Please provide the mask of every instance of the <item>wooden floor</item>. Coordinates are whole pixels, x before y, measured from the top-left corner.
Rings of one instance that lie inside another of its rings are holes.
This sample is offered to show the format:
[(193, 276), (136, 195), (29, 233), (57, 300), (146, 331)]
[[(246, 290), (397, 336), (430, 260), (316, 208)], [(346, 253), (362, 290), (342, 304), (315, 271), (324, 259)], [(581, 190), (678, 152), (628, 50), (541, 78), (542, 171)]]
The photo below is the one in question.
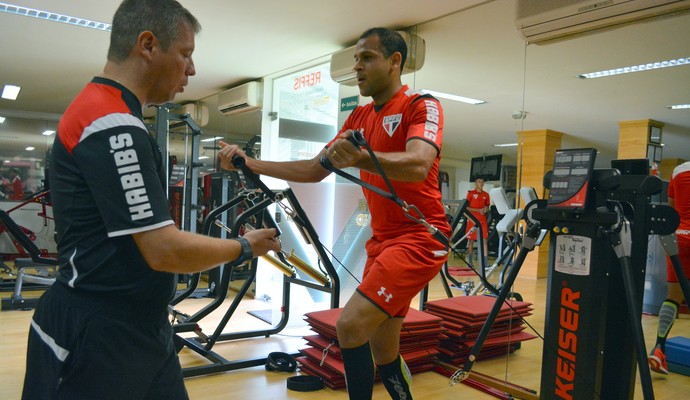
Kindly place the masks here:
[[(186, 379), (186, 384), (190, 397), (195, 400), (234, 399), (266, 400), (271, 399), (347, 399), (347, 392), (327, 389), (307, 393), (287, 390), (285, 381), (293, 373), (267, 372), (262, 365), (216, 374)], [(26, 339), (32, 311), (5, 311), (0, 314), (0, 399), (16, 399), (20, 397), (25, 365)], [(216, 343), (214, 350), (230, 361), (264, 357), (272, 351), (294, 352), (305, 345), (302, 336), (311, 334), (300, 314), (292, 316), (286, 328), (277, 335)], [(525, 387), (538, 391), (541, 371), (542, 343), (540, 338), (523, 343), (519, 350), (507, 357), (477, 362), (473, 370)], [(413, 387), (416, 399), (448, 400), (453, 399), (473, 400), (490, 399), (494, 397), (460, 383), (453, 386), (449, 385), (449, 379), (433, 371), (413, 376)], [(525, 300), (535, 304), (534, 315), (526, 319), (539, 333), (543, 333), (546, 280), (517, 279), (514, 290), (521, 294)], [(664, 376), (652, 373), (655, 399), (684, 399), (690, 397), (690, 377), (674, 374)], [(248, 299), (242, 301), (238, 310), (233, 316), (225, 331), (241, 331), (266, 329), (271, 326), (260, 319), (250, 316), (246, 311), (266, 309), (265, 302)], [(642, 321), (648, 349), (653, 345), (657, 322), (657, 316), (642, 315)], [(675, 324), (670, 336), (690, 336), (690, 318), (684, 314)], [(183, 367), (203, 365), (206, 361), (187, 349), (179, 353)], [(189, 299), (178, 308), (184, 312), (192, 313), (207, 303), (207, 299)], [(218, 311), (203, 320), (202, 327), (207, 334), (213, 332), (223, 313)], [(430, 285), (430, 300), (444, 298), (440, 278), (436, 278)], [(374, 393), (375, 400), (389, 398), (382, 385), (377, 383)], [(640, 387), (638, 382), (633, 399), (643, 399)], [(36, 296), (36, 292), (27, 292), (26, 296)], [(412, 306), (419, 306), (416, 299)]]

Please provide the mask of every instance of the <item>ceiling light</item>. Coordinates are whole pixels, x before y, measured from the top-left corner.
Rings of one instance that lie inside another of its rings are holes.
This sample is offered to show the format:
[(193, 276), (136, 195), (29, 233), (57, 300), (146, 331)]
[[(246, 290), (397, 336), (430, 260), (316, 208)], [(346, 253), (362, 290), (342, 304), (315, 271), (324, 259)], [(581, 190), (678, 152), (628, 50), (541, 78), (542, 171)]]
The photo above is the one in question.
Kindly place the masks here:
[(494, 144), (491, 146), (496, 147), (514, 147), (518, 146), (518, 143), (504, 143), (502, 144)]
[(44, 130), (46, 131), (42, 132), (42, 135), (46, 136), (50, 136), (56, 132), (53, 130)]
[(215, 141), (220, 139), (224, 139), (224, 137), (216, 136), (217, 137), (209, 138), (208, 138), (200, 140), (202, 142), (210, 142)]
[(5, 84), (3, 89), (1, 97), (5, 99), (14, 100), (16, 100), (21, 89), (21, 88), (22, 87), (13, 85), (7, 84)]
[(2, 12), (41, 19), (50, 21), (57, 22), (105, 31), (111, 31), (111, 24), (103, 22), (95, 21), (77, 17), (40, 10), (4, 3), (0, 3), (0, 12)]
[(421, 93), (429, 94), (435, 97), (448, 99), (450, 100), (457, 101), (474, 105), (482, 104), (486, 103), (486, 101), (474, 99), (466, 97), (430, 90), (423, 89)]
[(28, 147), (27, 146), (25, 150), (28, 151), (32, 151), (36, 148), (32, 146), (31, 146)]
[(665, 68), (690, 64), (690, 57), (671, 60), (656, 62), (625, 67), (577, 75), (577, 77), (582, 79), (593, 78), (597, 78), (642, 71)]
[(1, 116), (0, 117), (0, 123), (4, 123), (4, 122), (6, 118)]
[(199, 156), (199, 160), (208, 159), (211, 157), (203, 155), (201, 156)]
[(690, 109), (690, 104), (680, 104), (676, 105), (666, 106), (666, 108), (674, 110), (683, 109)]

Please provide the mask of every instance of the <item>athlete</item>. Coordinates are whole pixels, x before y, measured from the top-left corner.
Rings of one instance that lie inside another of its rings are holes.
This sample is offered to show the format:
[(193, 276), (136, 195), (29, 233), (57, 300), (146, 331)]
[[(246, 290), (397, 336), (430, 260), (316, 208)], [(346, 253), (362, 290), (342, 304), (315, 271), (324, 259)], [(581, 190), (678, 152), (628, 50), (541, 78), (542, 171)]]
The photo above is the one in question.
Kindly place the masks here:
[[(690, 277), (690, 162), (685, 162), (674, 169), (668, 187), (668, 199), (669, 205), (675, 208), (680, 217), (680, 223), (676, 231), (678, 246), (679, 256), (683, 269), (686, 278)], [(650, 369), (661, 374), (668, 374), (668, 370), (665, 353), (666, 340), (678, 314), (678, 310), (684, 299), (683, 293), (677, 276), (669, 258), (667, 258), (667, 280), (668, 284), (667, 297), (660, 308), (656, 343), (648, 358)]]
[(188, 399), (168, 317), (167, 306), (175, 294), (177, 274), (197, 272), (228, 262), (239, 262), (280, 248), (273, 229), (257, 229), (236, 240), (218, 239), (177, 230), (171, 218), (165, 194), (167, 179), (161, 167), (162, 156), (142, 120), (143, 106), (170, 102), (196, 72), (192, 58), (195, 34), (201, 29), (195, 17), (175, 0), (124, 0), (113, 17), (110, 47), (102, 75), (94, 78), (73, 101), (61, 119), (50, 162), (51, 194), (57, 234), (60, 267), (56, 282), (41, 297), (30, 326), (23, 399)]
[[(361, 96), (372, 96), (373, 102), (353, 110), (337, 136), (314, 159), (284, 162), (273, 162), (248, 158), (238, 146), (221, 143), (220, 157), (223, 168), (232, 169), (232, 156), (245, 157), (246, 166), (256, 173), (294, 182), (319, 182), (331, 173), (318, 162), (325, 155), (335, 168), (357, 167), (363, 180), (385, 191), (389, 191), (367, 151), (357, 147), (347, 140), (355, 130), (362, 133), (400, 198), (422, 210), (426, 220), (448, 236), (450, 232), (438, 185), (438, 173), (443, 131), (443, 115), (440, 103), (433, 97), (414, 92), (401, 83), (401, 73), (407, 54), (406, 41), (397, 33), (385, 28), (372, 28), (361, 35), (356, 47), (354, 68)], [(371, 399), (375, 376), (374, 360), (385, 387), (393, 399), (412, 399), (409, 371), (399, 353), (399, 341), (402, 324), (412, 299), (438, 272), (447, 258), (446, 248), (429, 234), (425, 227), (409, 219), (395, 203), (369, 190), (363, 189), (371, 214), (372, 238), (366, 243), (367, 259), (361, 283), (342, 311), (336, 326), (344, 363), (347, 387), (351, 399)]]
[[(484, 184), (484, 179), (477, 177), (475, 180), (475, 189), (468, 192), (466, 199), (468, 203), (467, 210), (471, 212), (477, 219), (480, 223), (482, 232), (483, 244), (483, 252), (482, 256), (485, 260), (488, 255), (488, 227), (486, 214), (490, 211), (490, 197), (488, 193), (483, 190)], [(473, 221), (468, 220), (466, 232), (469, 232), (467, 246), (467, 255), (466, 259), (469, 265), (473, 267), (473, 253), (474, 243), (478, 238), (476, 229), (470, 232), (474, 225)], [(480, 259), (478, 254), (477, 260)]]

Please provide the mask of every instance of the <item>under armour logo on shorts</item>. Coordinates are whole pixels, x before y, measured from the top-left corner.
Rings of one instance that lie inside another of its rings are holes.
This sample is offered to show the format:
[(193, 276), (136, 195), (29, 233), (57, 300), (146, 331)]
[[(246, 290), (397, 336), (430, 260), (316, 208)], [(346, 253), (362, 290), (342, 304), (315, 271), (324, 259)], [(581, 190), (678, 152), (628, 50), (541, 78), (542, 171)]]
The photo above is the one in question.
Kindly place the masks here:
[(392, 294), (388, 294), (385, 292), (386, 288), (385, 287), (381, 287), (381, 289), (376, 293), (380, 296), (384, 296), (386, 299), (385, 301), (388, 303), (393, 296)]

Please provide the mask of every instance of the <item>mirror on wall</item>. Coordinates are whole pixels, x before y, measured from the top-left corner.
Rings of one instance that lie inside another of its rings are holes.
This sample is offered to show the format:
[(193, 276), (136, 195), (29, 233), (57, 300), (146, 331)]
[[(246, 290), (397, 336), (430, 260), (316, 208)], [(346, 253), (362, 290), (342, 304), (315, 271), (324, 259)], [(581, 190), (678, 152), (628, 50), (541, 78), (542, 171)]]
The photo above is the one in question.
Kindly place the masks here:
[(0, 124), (0, 139), (2, 143), (0, 150), (0, 179), (2, 180), (0, 200), (7, 200), (20, 201), (43, 189), (45, 185), (44, 180), (45, 176), (46, 160), (47, 153), (53, 142), (57, 124), (56, 120), (36, 117), (5, 116)]

